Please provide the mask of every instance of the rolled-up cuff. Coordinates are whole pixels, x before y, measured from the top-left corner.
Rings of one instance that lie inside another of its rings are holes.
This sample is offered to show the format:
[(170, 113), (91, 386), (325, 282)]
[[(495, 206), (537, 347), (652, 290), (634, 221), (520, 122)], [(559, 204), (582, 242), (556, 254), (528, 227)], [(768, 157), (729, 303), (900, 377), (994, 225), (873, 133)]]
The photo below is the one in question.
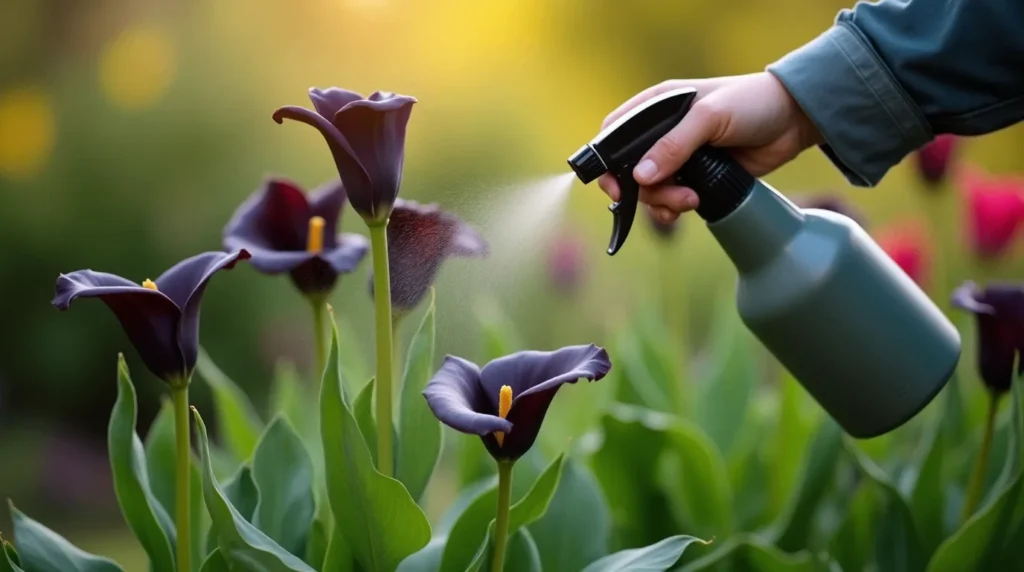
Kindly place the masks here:
[(825, 143), (820, 148), (854, 186), (868, 187), (876, 185), (888, 171), (909, 153), (927, 143), (932, 137), (932, 131), (922, 112), (905, 92), (886, 65), (859, 31), (849, 23), (839, 20), (835, 25), (812, 41), (767, 67), (767, 71), (779, 79), (819, 130)]

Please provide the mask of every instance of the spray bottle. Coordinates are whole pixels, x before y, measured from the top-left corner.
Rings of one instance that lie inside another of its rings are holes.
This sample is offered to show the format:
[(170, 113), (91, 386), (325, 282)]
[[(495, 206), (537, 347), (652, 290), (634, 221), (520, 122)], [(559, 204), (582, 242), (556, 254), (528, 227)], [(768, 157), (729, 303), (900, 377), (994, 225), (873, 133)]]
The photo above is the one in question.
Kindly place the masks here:
[[(765, 183), (751, 176), (726, 151), (706, 146), (695, 152), (673, 177), (676, 184), (694, 189), (700, 200), (696, 210), (738, 271), (737, 307), (743, 323), (848, 434), (861, 439), (887, 434), (917, 415), (940, 391), (954, 372), (961, 353), (960, 334), (933, 302), (852, 219), (830, 211), (800, 208)], [(651, 146), (684, 118), (697, 94), (690, 88), (667, 92), (637, 107), (608, 127), (567, 160), (584, 185), (609, 171), (616, 177), (621, 191), (620, 200), (610, 206), (614, 219), (608, 254), (615, 255), (627, 239), (638, 205), (639, 186), (632, 176), (633, 168)]]

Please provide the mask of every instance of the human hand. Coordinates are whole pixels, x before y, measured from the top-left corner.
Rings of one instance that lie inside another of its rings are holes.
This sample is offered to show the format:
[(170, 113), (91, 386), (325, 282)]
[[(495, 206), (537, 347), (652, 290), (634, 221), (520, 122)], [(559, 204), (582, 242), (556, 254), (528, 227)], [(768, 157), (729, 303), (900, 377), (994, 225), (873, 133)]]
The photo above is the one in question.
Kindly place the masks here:
[[(681, 214), (698, 207), (698, 197), (692, 189), (660, 183), (678, 170), (695, 150), (706, 144), (718, 147), (726, 147), (741, 166), (756, 177), (768, 174), (791, 160), (804, 150), (821, 142), (819, 132), (779, 80), (766, 71), (754, 74), (694, 80), (670, 80), (646, 89), (624, 103), (604, 119), (602, 130), (621, 116), (651, 98), (671, 90), (689, 87), (697, 89), (696, 100), (683, 120), (651, 148), (634, 169), (633, 176), (641, 186), (639, 198), (650, 210), (653, 217), (664, 224), (669, 224)], [(613, 175), (607, 173), (598, 179), (600, 187), (614, 200), (619, 200), (619, 189)]]

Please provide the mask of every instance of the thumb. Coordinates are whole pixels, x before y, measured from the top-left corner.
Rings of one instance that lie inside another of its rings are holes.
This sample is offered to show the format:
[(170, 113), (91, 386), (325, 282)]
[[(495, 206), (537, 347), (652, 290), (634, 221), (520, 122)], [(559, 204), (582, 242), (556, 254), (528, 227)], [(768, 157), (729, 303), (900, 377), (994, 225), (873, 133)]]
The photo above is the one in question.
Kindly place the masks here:
[(651, 147), (638, 164), (633, 173), (635, 180), (643, 186), (649, 186), (660, 182), (680, 168), (698, 148), (715, 138), (727, 121), (724, 114), (707, 104), (707, 98), (696, 102), (684, 118), (671, 130)]

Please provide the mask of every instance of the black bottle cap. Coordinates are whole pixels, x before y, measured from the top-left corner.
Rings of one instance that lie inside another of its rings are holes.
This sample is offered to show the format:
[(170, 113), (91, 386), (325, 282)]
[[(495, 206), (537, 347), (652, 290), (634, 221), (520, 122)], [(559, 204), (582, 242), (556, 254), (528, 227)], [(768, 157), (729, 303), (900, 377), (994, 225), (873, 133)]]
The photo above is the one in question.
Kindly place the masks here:
[(588, 144), (586, 144), (568, 159), (568, 163), (579, 179), (586, 185), (606, 172), (608, 169), (596, 151)]
[(708, 146), (704, 146), (696, 151), (674, 176), (676, 184), (693, 189), (699, 198), (699, 204), (696, 210), (697, 214), (707, 222), (711, 223), (726, 217), (742, 204), (752, 190), (755, 179), (725, 150)]

